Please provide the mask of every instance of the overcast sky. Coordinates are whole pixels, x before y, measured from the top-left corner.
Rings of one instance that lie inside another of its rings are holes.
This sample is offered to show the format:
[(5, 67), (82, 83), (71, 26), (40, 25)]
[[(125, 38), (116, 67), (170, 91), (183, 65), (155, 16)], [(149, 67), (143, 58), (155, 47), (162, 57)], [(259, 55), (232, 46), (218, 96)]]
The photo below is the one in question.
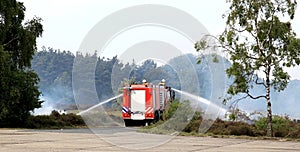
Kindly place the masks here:
[[(221, 16), (226, 12), (227, 8), (226, 0), (190, 0), (186, 1), (180, 0), (181, 1), (169, 0), (71, 0), (19, 0), (23, 1), (26, 8), (26, 19), (29, 19), (35, 16), (41, 17), (43, 20), (44, 30), (42, 38), (38, 39), (38, 46), (39, 50), (43, 46), (63, 50), (68, 50), (74, 53), (78, 50), (83, 39), (92, 27), (104, 18), (112, 13), (128, 7), (143, 4), (158, 4), (171, 6), (186, 12), (201, 22), (206, 28), (210, 34), (217, 35), (221, 33), (225, 26), (225, 21)], [(299, 38), (300, 34), (300, 10), (298, 7), (295, 18), (293, 22), (293, 28)], [(295, 78), (300, 79), (300, 69), (294, 68), (296, 69), (290, 70), (290, 74)]]

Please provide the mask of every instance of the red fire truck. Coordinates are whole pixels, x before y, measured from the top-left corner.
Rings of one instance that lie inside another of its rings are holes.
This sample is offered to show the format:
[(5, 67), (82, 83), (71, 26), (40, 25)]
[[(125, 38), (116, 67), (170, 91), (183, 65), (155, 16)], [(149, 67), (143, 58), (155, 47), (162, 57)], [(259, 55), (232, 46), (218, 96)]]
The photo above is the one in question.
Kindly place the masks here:
[(162, 80), (158, 85), (154, 85), (150, 83), (148, 84), (144, 79), (142, 84), (133, 84), (123, 87), (123, 98), (122, 117), (126, 126), (147, 125), (157, 122), (159, 119), (163, 119), (162, 115), (166, 109), (167, 110), (170, 104), (175, 97), (175, 92), (169, 87), (165, 85), (165, 80)]

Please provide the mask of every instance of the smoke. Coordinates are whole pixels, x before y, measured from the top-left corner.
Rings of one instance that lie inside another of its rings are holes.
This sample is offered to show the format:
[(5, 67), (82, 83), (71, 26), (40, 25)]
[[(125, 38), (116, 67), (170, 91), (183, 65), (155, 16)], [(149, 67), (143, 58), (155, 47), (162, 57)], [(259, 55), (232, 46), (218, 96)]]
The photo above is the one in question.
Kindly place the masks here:
[(37, 109), (34, 109), (33, 115), (50, 115), (53, 110), (55, 110), (59, 112), (59, 113), (63, 113), (67, 110), (72, 109), (76, 109), (76, 105), (75, 104), (73, 95), (72, 90), (72, 88), (66, 86), (56, 85), (51, 87), (50, 86), (47, 90), (49, 91), (43, 90), (41, 88), (42, 96), (39, 98), (45, 102), (42, 103), (42, 107)]
[(39, 98), (45, 102), (42, 103), (42, 107), (34, 110), (33, 115), (50, 115), (53, 110), (59, 111), (57, 110), (59, 109), (55, 109), (51, 103), (51, 99), (50, 101), (49, 98), (45, 97), (41, 97)]

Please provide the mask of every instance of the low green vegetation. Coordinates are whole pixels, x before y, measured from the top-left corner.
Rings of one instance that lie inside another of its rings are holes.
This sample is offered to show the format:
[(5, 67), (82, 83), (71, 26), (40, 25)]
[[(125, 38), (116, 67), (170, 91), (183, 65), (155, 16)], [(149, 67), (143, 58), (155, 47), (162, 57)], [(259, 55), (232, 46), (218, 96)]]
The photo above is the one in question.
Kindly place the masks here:
[[(193, 116), (187, 124), (180, 131), (175, 128), (181, 128), (179, 123), (172, 123), (173, 125), (168, 129), (164, 123), (166, 123), (169, 121), (160, 121), (157, 123), (150, 126), (145, 127), (140, 131), (145, 132), (163, 134), (169, 134), (177, 131), (179, 135), (188, 136), (186, 135), (193, 136), (208, 136), (219, 137), (217, 136), (226, 137), (234, 136), (237, 137), (253, 137), (264, 138), (267, 132), (267, 117), (262, 117), (256, 120), (251, 121), (239, 120), (240, 121), (235, 120), (231, 121), (232, 120), (223, 120), (219, 119), (215, 120), (213, 124), (205, 134), (199, 133), (199, 128), (200, 124), (209, 120), (203, 120), (201, 112), (196, 111)], [(285, 138), (300, 139), (300, 122), (296, 120), (292, 120), (287, 116), (281, 116), (275, 115), (272, 120), (273, 126), (273, 137)], [(175, 103), (171, 105), (167, 112), (165, 114), (167, 119), (172, 119), (172, 115), (178, 114), (177, 109), (183, 106), (185, 107), (184, 112), (192, 113), (189, 111), (194, 111), (190, 106), (188, 110), (186, 104), (190, 102), (188, 101), (180, 102), (175, 100)], [(183, 113), (186, 115), (188, 113)]]
[[(266, 124), (267, 118), (265, 117), (258, 120), (253, 124), (249, 124), (241, 121), (236, 122), (230, 121), (225, 121), (218, 119), (215, 122), (209, 130), (208, 133), (211, 133), (215, 135), (225, 135), (244, 136), (261, 137), (266, 135), (267, 129), (267, 122)], [(296, 122), (291, 120), (287, 117), (275, 116), (273, 116), (273, 129), (274, 137), (295, 138), (300, 138), (300, 124)]]
[(57, 129), (76, 128), (81, 128), (85, 127), (85, 125), (84, 121), (81, 116), (72, 113), (68, 114), (61, 114), (58, 112), (54, 110), (50, 115), (44, 115), (34, 116), (30, 116), (26, 122), (23, 127), (33, 129)]

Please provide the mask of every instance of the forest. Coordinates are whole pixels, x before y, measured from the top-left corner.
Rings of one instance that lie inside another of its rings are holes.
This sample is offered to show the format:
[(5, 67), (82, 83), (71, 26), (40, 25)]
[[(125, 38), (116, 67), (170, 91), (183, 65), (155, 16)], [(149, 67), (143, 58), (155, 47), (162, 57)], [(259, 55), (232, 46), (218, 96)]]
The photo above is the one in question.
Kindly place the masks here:
[[(205, 61), (197, 65), (197, 56), (190, 54), (174, 58), (168, 62), (168, 64), (159, 66), (152, 60), (147, 60), (141, 64), (131, 63), (124, 63), (120, 62), (117, 56), (112, 58), (100, 57), (96, 54), (84, 54), (78, 53), (74, 55), (71, 51), (62, 51), (58, 49), (48, 48), (43, 47), (40, 51), (36, 52), (32, 61), (32, 68), (38, 75), (40, 79), (39, 90), (42, 92), (41, 99), (46, 101), (47, 105), (51, 105), (54, 109), (61, 110), (66, 110), (77, 109), (74, 97), (72, 85), (72, 74), (74, 59), (77, 58), (81, 58), (87, 60), (93, 58), (96, 60), (95, 77), (95, 85), (99, 101), (86, 101), (86, 108), (94, 105), (119, 93), (118, 88), (122, 87), (120, 81), (132, 78), (137, 82), (141, 82), (144, 78), (149, 82), (158, 83), (161, 79), (166, 79), (169, 86), (178, 89), (192, 78), (188, 75), (183, 74), (196, 71), (199, 83), (187, 84), (193, 88), (200, 87), (199, 92), (193, 92), (193, 90), (186, 90), (189, 92), (200, 96), (207, 99), (211, 99), (211, 75), (209, 67)], [(291, 80), (289, 85), (286, 90), (279, 92), (272, 90), (273, 104), (274, 113), (280, 115), (288, 115), (293, 118), (300, 118), (297, 108), (299, 104), (297, 100), (300, 96), (296, 91), (299, 90), (300, 82), (299, 80)], [(265, 104), (262, 100), (258, 100), (254, 105), (250, 99), (245, 99), (236, 107), (245, 112), (251, 113), (256, 111), (260, 112), (264, 111)], [(254, 88), (254, 92), (258, 94), (264, 91), (260, 88)], [(179, 75), (183, 75), (185, 81), (179, 82)], [(229, 85), (232, 80), (226, 77), (226, 83)], [(230, 101), (226, 108), (229, 108), (231, 104)], [(229, 62), (225, 64), (229, 64), (225, 66), (230, 66)], [(192, 63), (192, 67), (188, 66)], [(280, 102), (284, 100), (286, 102)]]
[[(76, 109), (75, 101), (72, 88), (72, 75), (73, 63), (75, 58), (81, 58), (85, 60), (96, 58), (95, 77), (95, 85), (99, 101), (86, 101), (87, 107), (114, 96), (118, 92), (118, 88), (122, 87), (120, 82), (127, 79), (134, 79), (137, 83), (145, 79), (149, 82), (156, 83), (163, 79), (167, 80), (167, 84), (172, 87), (179, 89), (184, 82), (180, 82), (178, 75), (182, 75), (189, 72), (196, 72), (200, 81), (193, 84), (189, 84), (191, 88), (195, 88), (195, 85), (199, 84), (200, 88), (198, 93), (205, 98), (210, 98), (210, 75), (208, 66), (205, 63), (201, 64), (196, 64), (197, 57), (191, 54), (177, 57), (169, 61), (168, 64), (159, 66), (152, 60), (147, 60), (141, 64), (131, 63), (121, 63), (117, 57), (110, 58), (100, 57), (96, 54), (84, 54), (78, 53), (75, 55), (69, 51), (62, 51), (51, 48), (44, 48), (35, 54), (32, 61), (32, 67), (37, 73), (40, 78), (39, 88), (42, 93), (41, 99), (48, 100), (54, 108), (61, 110)], [(191, 79), (187, 74), (183, 79), (186, 80)], [(193, 66), (189, 66), (190, 63)]]

